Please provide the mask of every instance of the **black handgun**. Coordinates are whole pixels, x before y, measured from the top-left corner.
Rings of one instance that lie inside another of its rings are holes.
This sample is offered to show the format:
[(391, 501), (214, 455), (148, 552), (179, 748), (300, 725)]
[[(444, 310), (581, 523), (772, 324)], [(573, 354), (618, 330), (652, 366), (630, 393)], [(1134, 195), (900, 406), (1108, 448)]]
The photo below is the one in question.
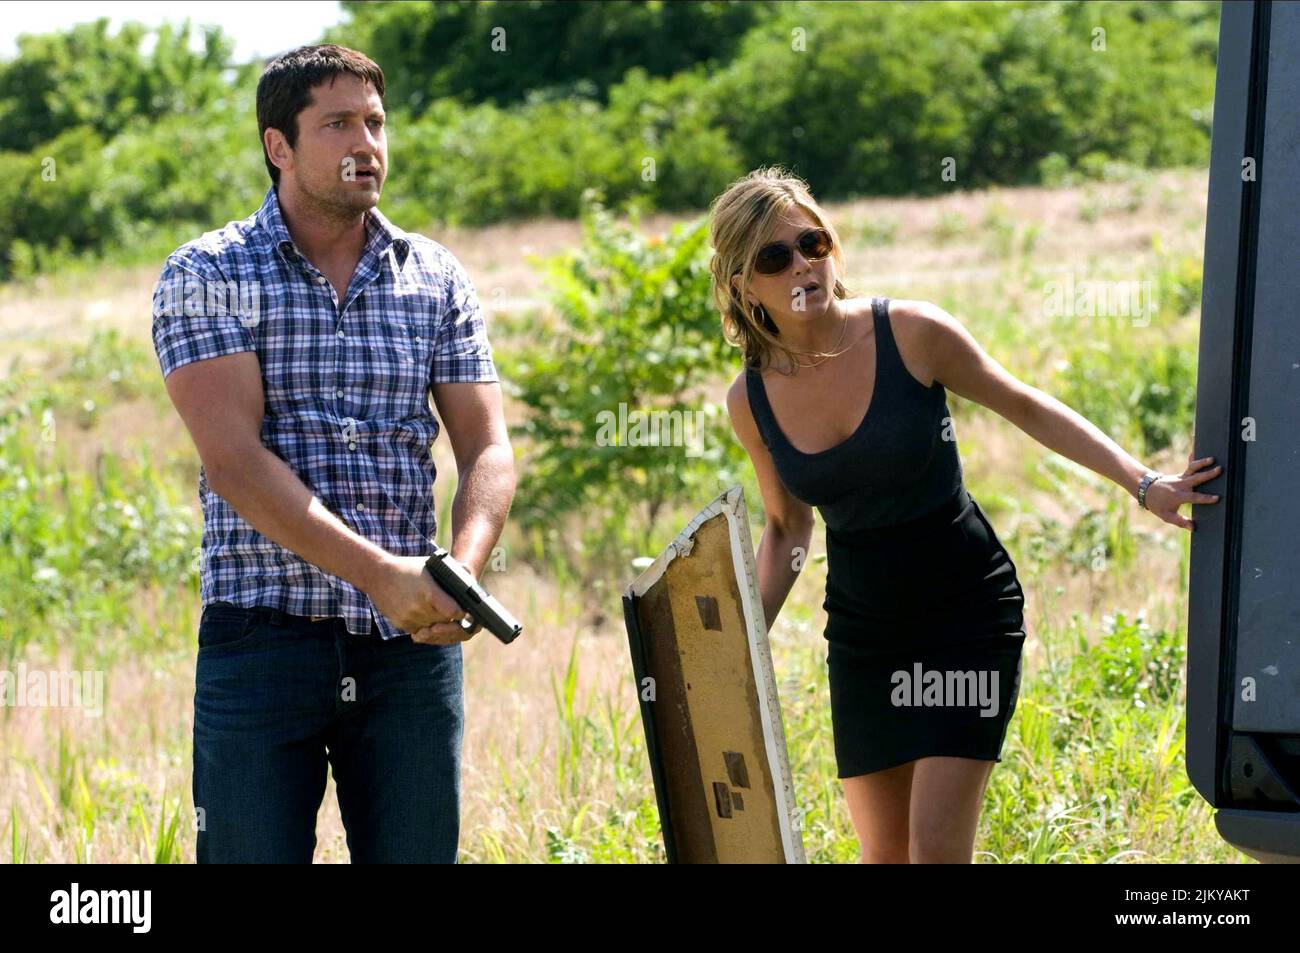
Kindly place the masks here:
[(450, 555), (449, 551), (435, 544), (433, 553), (426, 562), (426, 569), (442, 589), (447, 592), (468, 615), (466, 619), (459, 620), (462, 630), (468, 632), (477, 624), (487, 629), (501, 641), (507, 645), (521, 634), (522, 626), (494, 597), (487, 592), (461, 564)]

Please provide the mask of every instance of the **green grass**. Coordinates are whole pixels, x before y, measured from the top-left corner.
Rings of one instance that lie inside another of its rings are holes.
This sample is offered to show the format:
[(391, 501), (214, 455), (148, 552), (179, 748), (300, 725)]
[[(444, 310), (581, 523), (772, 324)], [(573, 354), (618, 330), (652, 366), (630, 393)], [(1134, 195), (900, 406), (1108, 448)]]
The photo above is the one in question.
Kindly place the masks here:
[(25, 370), (6, 378), (0, 391), (0, 544), (7, 556), (0, 564), (0, 625), (7, 633), (3, 654), (12, 661), (30, 641), (44, 651), (69, 650), (75, 663), (109, 664), (120, 654), (152, 649), (158, 636), (140, 625), (131, 602), (140, 589), (152, 586), (198, 592), (197, 553), (199, 534), (192, 508), (183, 501), (190, 493), (171, 472), (160, 471), (144, 443), (96, 454), (93, 465), (77, 465), (76, 453), (101, 407), (162, 389), (145, 375), (146, 355), (111, 335), (100, 335), (70, 355), (65, 371), (52, 377)]

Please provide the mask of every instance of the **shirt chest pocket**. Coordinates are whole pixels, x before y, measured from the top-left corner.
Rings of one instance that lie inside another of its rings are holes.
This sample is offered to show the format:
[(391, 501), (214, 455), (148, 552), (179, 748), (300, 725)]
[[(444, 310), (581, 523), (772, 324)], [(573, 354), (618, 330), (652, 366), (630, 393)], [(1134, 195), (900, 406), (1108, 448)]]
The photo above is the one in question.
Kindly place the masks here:
[(432, 357), (432, 331), (427, 322), (398, 316), (390, 324), (395, 351), (409, 362), (418, 366), (427, 367)]
[(430, 384), (433, 347), (429, 323), (396, 316), (381, 322), (353, 353), (358, 365), (356, 378), (362, 381), (372, 401), (400, 415), (419, 413), (425, 408)]

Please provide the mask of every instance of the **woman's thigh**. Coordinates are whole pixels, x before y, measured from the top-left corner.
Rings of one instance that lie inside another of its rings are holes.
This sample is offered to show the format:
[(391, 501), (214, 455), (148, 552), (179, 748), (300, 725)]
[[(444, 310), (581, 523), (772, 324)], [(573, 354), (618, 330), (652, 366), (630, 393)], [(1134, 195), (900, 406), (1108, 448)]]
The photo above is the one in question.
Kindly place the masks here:
[(909, 814), (915, 760), (895, 767), (842, 779), (849, 812), (860, 842), (863, 862), (907, 863), (909, 858), (910, 827)]
[(911, 793), (909, 848), (912, 863), (970, 863), (984, 794), (994, 761), (959, 757), (934, 756), (918, 759), (915, 763)]

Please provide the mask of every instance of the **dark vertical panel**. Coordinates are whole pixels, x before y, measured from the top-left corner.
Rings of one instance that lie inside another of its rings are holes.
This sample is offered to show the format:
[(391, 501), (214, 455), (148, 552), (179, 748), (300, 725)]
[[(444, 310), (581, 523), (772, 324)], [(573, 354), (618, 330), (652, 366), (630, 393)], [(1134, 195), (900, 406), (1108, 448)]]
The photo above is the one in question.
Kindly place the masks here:
[[(1300, 498), (1295, 489), (1300, 453), (1300, 273), (1294, 258), (1300, 248), (1300, 194), (1294, 186), (1300, 162), (1300, 4), (1222, 4), (1206, 242), (1196, 421), (1196, 456), (1214, 455), (1225, 467), (1221, 505), (1196, 509), (1197, 531), (1193, 536), (1189, 620), (1187, 755), (1189, 776), (1200, 793), (1216, 808), (1215, 823), (1224, 839), (1257, 859), (1274, 862), (1300, 859), (1300, 579), (1296, 556), (1300, 525)], [(1255, 181), (1242, 181), (1241, 158), (1256, 159)], [(1244, 417), (1254, 421), (1254, 439), (1246, 439)], [(1246, 680), (1254, 682), (1254, 698), (1242, 697)]]
[[(1300, 583), (1296, 555), (1300, 530), (1300, 366), (1300, 196), (1296, 181), (1300, 165), (1300, 4), (1272, 4), (1264, 83), (1267, 88), (1259, 193), (1250, 347), (1238, 372), (1248, 380), (1247, 411), (1257, 422), (1257, 440), (1245, 443), (1244, 489), (1240, 552), (1240, 596), (1238, 606), (1232, 725), (1238, 731), (1300, 732)], [(1244, 678), (1256, 680), (1256, 701), (1242, 701), (1239, 692)]]
[(1212, 456), (1224, 463), (1229, 485), (1221, 504), (1196, 510), (1197, 528), (1191, 540), (1188, 640), (1187, 769), (1191, 782), (1210, 804), (1219, 804), (1222, 752), (1226, 750), (1227, 705), (1231, 696), (1229, 656), (1235, 623), (1236, 561), (1231, 549), (1235, 535), (1231, 531), (1243, 502), (1239, 490), (1244, 459), (1235, 404), (1235, 371), (1243, 344), (1240, 338), (1242, 272), (1248, 265), (1243, 254), (1251, 244), (1245, 207), (1247, 193), (1242, 178), (1242, 159), (1253, 150), (1252, 104), (1253, 44), (1258, 25), (1256, 3), (1231, 3), (1222, 5), (1214, 106), (1204, 262), (1194, 451), (1197, 457)]

